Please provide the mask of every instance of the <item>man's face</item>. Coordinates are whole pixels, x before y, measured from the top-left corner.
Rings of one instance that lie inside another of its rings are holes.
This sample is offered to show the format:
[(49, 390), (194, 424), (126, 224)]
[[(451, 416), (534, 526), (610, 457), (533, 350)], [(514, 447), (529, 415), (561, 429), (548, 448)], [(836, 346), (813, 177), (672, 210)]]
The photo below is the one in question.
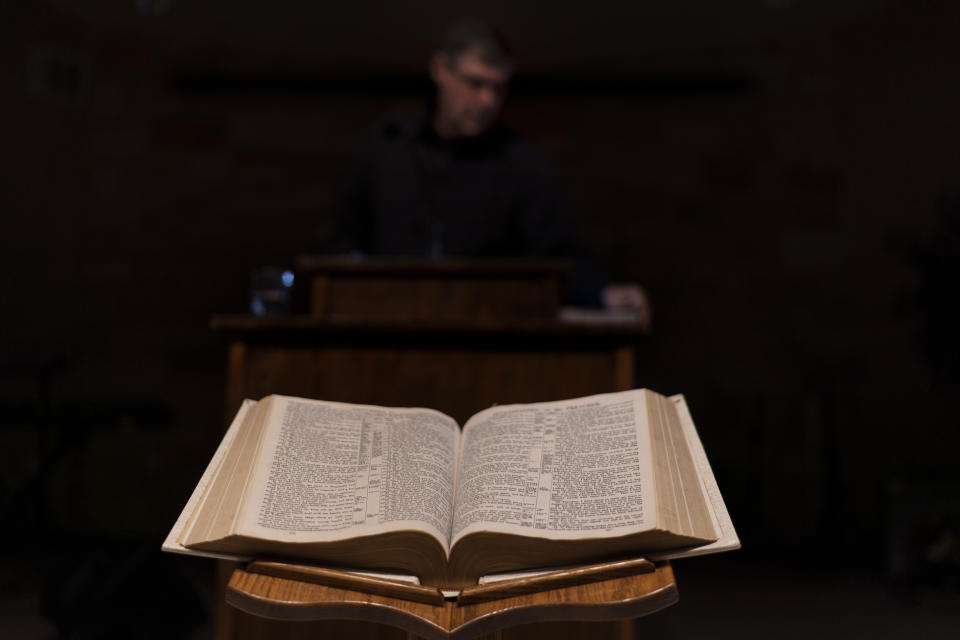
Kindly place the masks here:
[(447, 138), (461, 138), (479, 136), (496, 120), (503, 104), (511, 71), (505, 68), (487, 64), (475, 50), (468, 50), (453, 59), (441, 54), (435, 55), (431, 65), (431, 76), (437, 86), (437, 110), (434, 116), (434, 124), (438, 134)]

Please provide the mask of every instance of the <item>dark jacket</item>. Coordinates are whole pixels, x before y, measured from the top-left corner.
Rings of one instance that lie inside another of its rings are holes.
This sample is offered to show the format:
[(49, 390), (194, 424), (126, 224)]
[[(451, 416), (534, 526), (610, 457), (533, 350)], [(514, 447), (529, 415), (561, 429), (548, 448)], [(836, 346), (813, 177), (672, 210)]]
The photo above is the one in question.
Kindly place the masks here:
[(441, 139), (434, 133), (426, 114), (414, 116), (393, 116), (378, 125), (362, 151), (337, 214), (337, 233), (333, 251), (398, 256), (522, 257), (571, 258), (577, 265), (570, 291), (570, 303), (597, 304), (602, 278), (585, 260), (572, 215), (546, 162), (531, 144), (505, 126), (496, 125), (480, 137), (453, 141)]

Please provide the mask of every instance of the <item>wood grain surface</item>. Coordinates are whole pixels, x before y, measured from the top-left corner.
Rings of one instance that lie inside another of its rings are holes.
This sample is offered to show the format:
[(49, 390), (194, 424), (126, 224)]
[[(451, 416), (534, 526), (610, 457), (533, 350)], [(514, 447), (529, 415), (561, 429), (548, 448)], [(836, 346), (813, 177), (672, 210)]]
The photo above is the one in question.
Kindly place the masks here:
[[(463, 605), (450, 600), (438, 605), (254, 573), (241, 569), (235, 570), (227, 586), (226, 599), (229, 604), (255, 617), (290, 622), (325, 621), (353, 621), (390, 627), (428, 639), (469, 640), (523, 625), (537, 624), (523, 629), (523, 637), (536, 637), (545, 629), (539, 625), (568, 621), (611, 621), (645, 616), (675, 603), (679, 597), (670, 563), (663, 563), (650, 572)], [(554, 624), (551, 637), (571, 637), (566, 632), (590, 627)], [(384, 629), (372, 626), (378, 635), (364, 636), (359, 626), (352, 637), (383, 637)], [(626, 626), (613, 624), (607, 628), (622, 631)], [(279, 637), (280, 627), (276, 627), (269, 637)], [(290, 627), (302, 632), (303, 626)]]

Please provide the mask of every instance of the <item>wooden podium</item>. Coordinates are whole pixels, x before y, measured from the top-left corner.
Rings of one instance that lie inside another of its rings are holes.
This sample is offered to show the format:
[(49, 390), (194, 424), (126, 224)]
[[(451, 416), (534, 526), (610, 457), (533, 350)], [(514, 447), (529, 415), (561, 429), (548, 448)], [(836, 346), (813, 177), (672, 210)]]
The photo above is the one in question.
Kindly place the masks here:
[[(646, 322), (594, 314), (575, 321), (561, 320), (558, 303), (569, 264), (560, 262), (303, 257), (298, 264), (298, 289), (308, 293), (307, 314), (275, 317), (215, 316), (211, 325), (227, 339), (227, 416), (232, 417), (244, 398), (259, 398), (273, 393), (354, 403), (435, 408), (461, 422), (490, 405), (549, 401), (633, 388), (633, 345), (649, 331)], [(500, 605), (478, 604), (472, 609), (445, 604), (423, 611), (419, 622), (410, 622), (408, 601), (395, 606), (360, 591), (341, 590), (282, 577), (254, 574), (221, 562), (221, 586), (236, 609), (218, 612), (217, 638), (320, 637), (292, 621), (327, 620), (327, 633), (356, 635), (362, 626), (370, 637), (403, 637), (408, 632), (434, 638), (473, 638), (519, 624), (549, 620), (597, 620), (635, 617), (670, 604), (676, 596), (669, 565), (647, 574), (546, 591), (545, 600), (502, 600)], [(630, 623), (609, 623), (603, 634), (624, 634)], [(580, 628), (566, 623), (546, 637), (587, 637), (553, 634)]]
[(259, 398), (272, 393), (347, 402), (395, 406), (424, 406), (440, 410), (460, 421), (493, 404), (547, 401), (629, 389), (632, 385), (634, 344), (649, 330), (644, 322), (598, 317), (572, 322), (559, 319), (559, 300), (566, 263), (529, 261), (303, 258), (298, 275), (298, 289), (310, 292), (309, 314), (273, 317), (215, 316), (211, 325), (228, 340), (227, 416), (232, 416), (244, 398)]

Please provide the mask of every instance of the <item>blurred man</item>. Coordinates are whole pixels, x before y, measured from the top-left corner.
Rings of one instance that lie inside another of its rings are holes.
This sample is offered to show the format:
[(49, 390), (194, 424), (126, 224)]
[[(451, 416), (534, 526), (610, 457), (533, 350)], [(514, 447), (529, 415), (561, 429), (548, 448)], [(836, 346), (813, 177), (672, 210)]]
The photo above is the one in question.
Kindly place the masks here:
[(425, 112), (411, 116), (391, 116), (378, 126), (364, 150), (349, 183), (337, 220), (336, 250), (385, 255), (572, 258), (577, 264), (568, 294), (568, 303), (597, 306), (605, 303), (631, 307), (643, 302), (638, 287), (605, 289), (603, 277), (585, 257), (572, 216), (545, 161), (529, 143), (499, 121), (514, 63), (508, 46), (497, 30), (480, 21), (466, 20), (450, 28), (428, 66), (436, 91)]

